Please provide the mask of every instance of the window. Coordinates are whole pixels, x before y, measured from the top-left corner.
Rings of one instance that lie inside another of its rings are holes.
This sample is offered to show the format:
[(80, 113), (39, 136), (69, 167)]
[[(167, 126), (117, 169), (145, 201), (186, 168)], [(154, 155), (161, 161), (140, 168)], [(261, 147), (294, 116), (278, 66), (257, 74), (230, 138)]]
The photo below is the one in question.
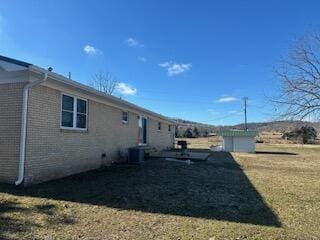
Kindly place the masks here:
[(61, 123), (61, 127), (65, 128), (82, 129), (87, 129), (87, 101), (82, 99), (66, 95), (62, 95), (62, 104)]
[(169, 133), (171, 130), (171, 125), (169, 123), (168, 128)]
[(158, 122), (158, 130), (161, 130), (161, 122)]
[(69, 96), (63, 95), (62, 98), (62, 115), (61, 126), (66, 127), (73, 127), (73, 121), (74, 103), (74, 98)]
[(87, 103), (86, 101), (81, 99), (77, 99), (77, 107), (76, 126), (77, 128), (86, 129), (87, 110)]
[(124, 123), (128, 123), (128, 112), (123, 112), (122, 115), (122, 122)]

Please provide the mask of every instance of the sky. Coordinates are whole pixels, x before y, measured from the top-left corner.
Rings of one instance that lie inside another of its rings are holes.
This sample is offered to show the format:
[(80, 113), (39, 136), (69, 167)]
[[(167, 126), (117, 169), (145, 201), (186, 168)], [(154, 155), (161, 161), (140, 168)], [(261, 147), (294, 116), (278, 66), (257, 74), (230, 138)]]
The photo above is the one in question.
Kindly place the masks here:
[(167, 116), (218, 125), (225, 125), (242, 123), (244, 119), (243, 108), (243, 97), (248, 97), (248, 122), (270, 121), (277, 116), (267, 99), (274, 95), (279, 83), (274, 74), (274, 70), (281, 59), (286, 56), (296, 39), (311, 31), (318, 31), (320, 24), (320, 1), (286, 0), (241, 0), (208, 1), (184, 0), (163, 0), (159, 1), (141, 0), (76, 1), (68, 0), (35, 1), (1, 0), (0, 7), (0, 55), (20, 59), (45, 68), (52, 67), (54, 72), (67, 76), (70, 71), (72, 79), (88, 85), (97, 72), (107, 72), (113, 75), (120, 83), (115, 95), (139, 105)]

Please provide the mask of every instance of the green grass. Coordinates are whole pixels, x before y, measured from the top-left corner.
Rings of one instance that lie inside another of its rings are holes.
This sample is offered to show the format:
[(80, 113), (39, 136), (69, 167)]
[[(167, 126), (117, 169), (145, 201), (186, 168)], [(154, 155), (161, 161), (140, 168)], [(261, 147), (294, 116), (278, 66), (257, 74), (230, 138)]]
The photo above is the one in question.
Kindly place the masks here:
[(4, 184), (0, 184), (0, 239), (253, 239), (320, 239), (320, 147), (302, 147), (295, 145), (262, 145), (257, 148), (265, 153), (253, 154), (242, 154), (214, 153), (206, 163), (199, 162), (191, 165), (159, 160), (147, 161), (143, 166), (115, 166), (33, 186), (25, 189), (20, 189)]

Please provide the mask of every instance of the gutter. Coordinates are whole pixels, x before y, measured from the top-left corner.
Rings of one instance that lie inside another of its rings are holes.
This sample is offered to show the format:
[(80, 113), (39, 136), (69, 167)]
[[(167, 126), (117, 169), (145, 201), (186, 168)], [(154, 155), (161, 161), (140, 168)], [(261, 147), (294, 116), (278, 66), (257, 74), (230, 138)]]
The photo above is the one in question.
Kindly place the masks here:
[(26, 84), (23, 89), (23, 96), (22, 109), (21, 128), (20, 143), (19, 162), (18, 177), (16, 181), (15, 180), (15, 185), (19, 185), (23, 182), (24, 178), (25, 168), (25, 154), (26, 144), (27, 124), (28, 100), (29, 90), (29, 89), (34, 86), (42, 83), (46, 81), (49, 74), (45, 73), (44, 74), (43, 78), (33, 82)]
[(46, 72), (50, 75), (50, 79), (52, 79), (56, 80), (56, 81), (75, 88), (80, 89), (88, 93), (107, 99), (113, 103), (136, 111), (145, 113), (145, 114), (158, 118), (171, 124), (176, 124), (176, 122), (172, 120), (167, 117), (139, 106), (132, 103), (116, 97), (111, 95), (108, 95), (88, 86), (73, 80), (71, 80), (59, 74), (52, 72), (46, 70), (42, 68), (35, 65), (32, 65), (29, 67), (32, 71), (45, 73)]

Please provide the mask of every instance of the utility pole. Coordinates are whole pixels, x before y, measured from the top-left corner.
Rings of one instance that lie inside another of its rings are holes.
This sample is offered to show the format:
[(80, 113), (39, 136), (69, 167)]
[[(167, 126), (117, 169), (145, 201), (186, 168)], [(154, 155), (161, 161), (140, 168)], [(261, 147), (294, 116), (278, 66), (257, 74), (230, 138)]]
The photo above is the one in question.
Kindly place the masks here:
[(244, 108), (245, 122), (244, 130), (247, 131), (248, 130), (247, 123), (247, 105), (248, 97), (245, 97), (243, 98), (244, 102)]

